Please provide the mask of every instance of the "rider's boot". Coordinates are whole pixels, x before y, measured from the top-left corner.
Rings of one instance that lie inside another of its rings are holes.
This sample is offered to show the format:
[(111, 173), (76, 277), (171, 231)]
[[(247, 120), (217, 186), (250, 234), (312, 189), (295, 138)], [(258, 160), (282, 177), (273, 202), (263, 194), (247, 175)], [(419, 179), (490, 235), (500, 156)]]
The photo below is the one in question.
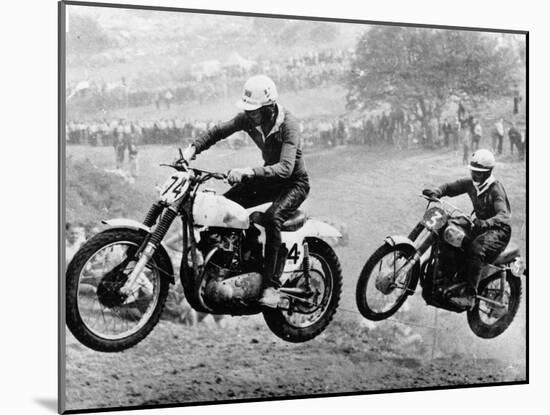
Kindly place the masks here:
[(281, 300), (281, 296), (280, 291), (277, 287), (270, 286), (266, 286), (259, 301), (260, 304), (266, 307), (271, 308), (277, 308)]
[(471, 284), (468, 283), (454, 293), (449, 297), (449, 301), (460, 307), (465, 309), (470, 310), (475, 306), (476, 302), (476, 297), (474, 289)]
[(269, 255), (274, 253), (266, 253), (266, 260), (264, 266), (263, 278), (264, 288), (262, 295), (259, 301), (260, 304), (266, 307), (273, 308), (277, 308), (281, 301), (280, 284), (279, 277), (284, 266), (284, 259), (286, 259), (286, 255), (284, 256), (278, 261), (278, 256), (279, 250), (276, 251), (274, 257)]
[(454, 303), (469, 310), (473, 309), (476, 303), (477, 289), (478, 287), (482, 269), (484, 262), (482, 258), (478, 255), (474, 255), (469, 258), (466, 277), (467, 279), (467, 284), (449, 299)]

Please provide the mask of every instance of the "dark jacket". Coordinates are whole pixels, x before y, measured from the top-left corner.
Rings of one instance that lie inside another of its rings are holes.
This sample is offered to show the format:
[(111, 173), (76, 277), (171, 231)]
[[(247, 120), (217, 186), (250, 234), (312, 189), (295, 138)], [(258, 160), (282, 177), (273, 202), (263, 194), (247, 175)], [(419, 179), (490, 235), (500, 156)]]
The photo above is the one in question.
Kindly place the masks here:
[(238, 114), (231, 120), (217, 125), (195, 140), (194, 144), (197, 154), (207, 149), (217, 142), (229, 136), (238, 131), (246, 131), (263, 153), (264, 166), (252, 168), (257, 177), (273, 177), (286, 179), (307, 176), (304, 161), (302, 155), (302, 143), (299, 132), (299, 126), (295, 117), (278, 104), (278, 112), (276, 121), (272, 129), (265, 138), (260, 128), (252, 125), (244, 112)]
[(509, 139), (513, 141), (521, 141), (521, 133), (516, 129), (517, 128), (511, 127), (508, 132)]
[(462, 194), (467, 193), (472, 202), (476, 216), (478, 219), (486, 220), (489, 227), (493, 227), (501, 225), (506, 225), (511, 226), (511, 211), (510, 204), (503, 186), (500, 182), (496, 181), (491, 184), (488, 189), (479, 195), (478, 194), (471, 178), (464, 178), (453, 182), (444, 184), (439, 187), (440, 196), (448, 196), (452, 197)]

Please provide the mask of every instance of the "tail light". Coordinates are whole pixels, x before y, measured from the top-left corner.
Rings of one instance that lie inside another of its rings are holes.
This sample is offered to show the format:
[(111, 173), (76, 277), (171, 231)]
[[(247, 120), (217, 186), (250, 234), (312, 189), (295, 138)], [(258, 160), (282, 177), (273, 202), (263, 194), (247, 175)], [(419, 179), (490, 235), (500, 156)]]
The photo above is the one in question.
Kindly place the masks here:
[(526, 265), (521, 257), (517, 257), (514, 261), (510, 266), (510, 270), (513, 275), (517, 277), (521, 277), (524, 273), (526, 268)]

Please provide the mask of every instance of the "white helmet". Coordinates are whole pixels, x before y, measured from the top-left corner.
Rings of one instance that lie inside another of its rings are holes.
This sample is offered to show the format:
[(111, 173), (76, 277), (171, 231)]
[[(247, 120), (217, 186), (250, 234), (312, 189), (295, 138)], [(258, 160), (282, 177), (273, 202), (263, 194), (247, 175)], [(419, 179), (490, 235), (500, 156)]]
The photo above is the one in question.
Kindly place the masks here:
[(248, 111), (252, 111), (267, 105), (274, 104), (277, 100), (278, 96), (275, 84), (270, 78), (264, 75), (256, 75), (247, 80), (244, 86), (242, 98), (235, 104), (242, 109)]
[(495, 166), (495, 159), (493, 154), (490, 150), (484, 149), (480, 149), (473, 153), (470, 162), (469, 169), (473, 171), (488, 172), (492, 170)]

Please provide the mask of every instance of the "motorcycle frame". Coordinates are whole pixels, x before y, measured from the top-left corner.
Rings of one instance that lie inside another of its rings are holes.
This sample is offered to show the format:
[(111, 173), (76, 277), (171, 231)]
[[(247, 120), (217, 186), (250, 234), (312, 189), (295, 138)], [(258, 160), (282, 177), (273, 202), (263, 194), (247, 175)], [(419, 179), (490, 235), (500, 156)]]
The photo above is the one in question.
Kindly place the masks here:
[[(152, 205), (142, 224), (136, 223), (139, 228), (147, 232), (145, 239), (136, 252), (136, 256), (143, 254), (154, 245), (155, 249), (163, 248), (161, 243), (173, 221), (178, 215), (182, 221), (182, 256), (180, 264), (180, 279), (185, 296), (191, 307), (197, 311), (208, 313), (217, 314), (216, 311), (207, 306), (202, 297), (200, 287), (206, 265), (214, 250), (207, 254), (202, 265), (202, 273), (197, 262), (198, 255), (197, 250), (197, 242), (194, 231), (193, 208), (194, 201), (200, 186), (206, 180), (201, 176), (192, 175), (189, 179), (191, 183), (184, 194), (174, 202), (170, 203), (159, 200)], [(304, 266), (303, 271), (309, 283), (309, 250), (308, 243), (304, 239), (303, 248), (307, 256), (307, 260), (304, 256)], [(241, 309), (236, 315), (248, 315), (260, 313), (262, 308), (251, 305), (250, 307)], [(298, 296), (294, 289), (285, 289), (286, 294), (292, 297)], [(172, 270), (170, 282), (174, 283), (174, 275)], [(191, 256), (192, 266), (189, 266), (189, 256)], [(284, 268), (284, 260), (280, 266)], [(158, 224), (156, 219), (161, 218)], [(286, 249), (283, 243), (282, 249)]]
[[(204, 259), (201, 271), (197, 262), (198, 255), (197, 242), (194, 231), (193, 206), (195, 198), (200, 186), (201, 182), (194, 178), (193, 182), (188, 191), (188, 196), (184, 196), (178, 206), (178, 213), (182, 221), (183, 238), (182, 239), (182, 256), (180, 264), (180, 278), (184, 291), (185, 296), (191, 307), (196, 311), (213, 314), (217, 314), (216, 311), (207, 306), (204, 301), (201, 294), (200, 286), (207, 263), (211, 255), (211, 251)], [(237, 315), (249, 314), (257, 314), (261, 312), (261, 308), (251, 306), (245, 311), (241, 309)], [(191, 256), (193, 266), (189, 266), (189, 256)]]

